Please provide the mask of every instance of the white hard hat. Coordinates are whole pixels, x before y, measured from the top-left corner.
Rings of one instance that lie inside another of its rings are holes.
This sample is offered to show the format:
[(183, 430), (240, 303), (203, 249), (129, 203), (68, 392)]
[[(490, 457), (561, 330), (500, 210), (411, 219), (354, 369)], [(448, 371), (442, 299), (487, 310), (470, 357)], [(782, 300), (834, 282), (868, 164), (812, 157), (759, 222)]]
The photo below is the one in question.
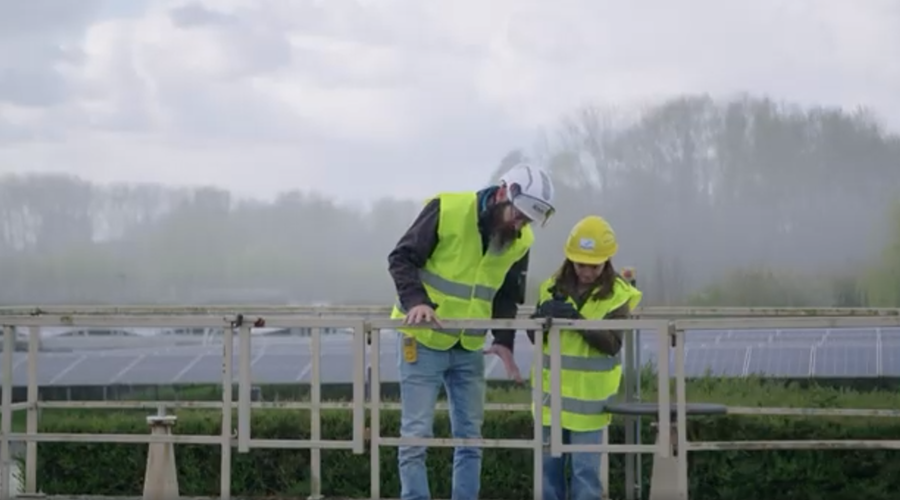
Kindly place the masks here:
[(509, 200), (513, 206), (534, 222), (545, 224), (555, 211), (553, 204), (554, 188), (550, 176), (543, 170), (527, 163), (520, 163), (513, 167), (500, 177), (500, 184), (506, 186)]

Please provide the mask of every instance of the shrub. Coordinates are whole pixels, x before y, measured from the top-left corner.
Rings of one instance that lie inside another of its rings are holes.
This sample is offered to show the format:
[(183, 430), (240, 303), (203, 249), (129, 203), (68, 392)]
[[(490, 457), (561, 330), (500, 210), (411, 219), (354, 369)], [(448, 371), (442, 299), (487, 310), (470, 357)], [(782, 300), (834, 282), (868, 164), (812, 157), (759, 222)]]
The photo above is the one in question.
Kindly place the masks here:
[[(693, 452), (690, 460), (691, 499), (744, 500), (749, 498), (890, 499), (900, 490), (900, 452), (883, 450), (752, 451)], [(42, 443), (39, 448), (39, 487), (47, 494), (137, 495), (141, 491), (147, 445), (121, 444)], [(702, 441), (844, 439), (900, 439), (900, 422), (887, 418), (835, 418), (732, 415), (692, 419), (689, 425), (689, 439)], [(691, 401), (714, 401), (743, 406), (866, 407), (897, 408), (900, 396), (889, 392), (860, 393), (851, 391), (783, 384), (753, 379), (733, 380), (708, 380), (693, 381), (689, 388)], [(247, 454), (232, 454), (232, 493), (236, 496), (304, 496), (309, 493), (309, 450), (255, 450)], [(533, 456), (530, 450), (489, 450), (484, 451), (482, 498), (518, 499), (531, 498)], [(322, 450), (322, 490), (326, 497), (366, 498), (369, 490), (369, 455), (340, 450)], [(147, 433), (144, 411), (47, 413), (41, 423), (41, 432)], [(188, 496), (217, 496), (219, 487), (220, 447), (206, 445), (176, 445), (181, 494)], [(309, 412), (278, 410), (253, 410), (252, 421), (253, 437), (264, 439), (304, 439), (309, 437)], [(532, 438), (532, 421), (529, 412), (488, 412), (483, 435), (494, 438)], [(449, 498), (453, 449), (435, 448), (428, 452), (432, 494), (437, 498)], [(220, 435), (220, 415), (217, 411), (180, 410), (176, 432), (180, 434)], [(382, 494), (387, 497), (399, 497), (395, 447), (383, 447), (380, 457)], [(351, 412), (323, 411), (322, 432), (327, 439), (351, 439)], [(622, 498), (624, 457), (615, 454), (610, 460), (610, 487), (613, 498)], [(382, 436), (396, 436), (400, 420), (396, 411), (382, 411)], [(435, 435), (449, 436), (449, 421), (442, 411), (436, 420)], [(624, 429), (619, 418), (610, 429), (612, 442), (624, 442)], [(643, 456), (645, 493), (648, 487), (652, 456)], [(649, 420), (645, 418), (642, 433), (644, 443), (653, 441)], [(508, 393), (501, 399), (525, 401), (527, 393)]]

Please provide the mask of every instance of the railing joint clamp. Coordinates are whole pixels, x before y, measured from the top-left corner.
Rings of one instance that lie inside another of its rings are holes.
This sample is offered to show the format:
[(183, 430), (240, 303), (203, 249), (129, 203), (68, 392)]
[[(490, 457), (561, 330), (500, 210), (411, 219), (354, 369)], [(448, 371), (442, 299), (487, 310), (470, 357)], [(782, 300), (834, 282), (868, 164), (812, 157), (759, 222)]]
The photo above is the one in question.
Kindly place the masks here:
[[(239, 328), (243, 326), (244, 322), (244, 315), (239, 313), (230, 323), (232, 328)], [(257, 317), (257, 319), (253, 322), (252, 327), (257, 328), (264, 328), (266, 323), (265, 319), (261, 317)]]

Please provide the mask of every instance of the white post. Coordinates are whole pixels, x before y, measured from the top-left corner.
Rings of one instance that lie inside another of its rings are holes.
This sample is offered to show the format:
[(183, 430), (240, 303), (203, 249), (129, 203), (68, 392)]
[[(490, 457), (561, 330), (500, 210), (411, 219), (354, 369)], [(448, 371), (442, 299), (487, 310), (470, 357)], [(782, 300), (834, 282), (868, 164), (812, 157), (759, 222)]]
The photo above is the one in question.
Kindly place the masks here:
[[(600, 475), (602, 487), (602, 500), (610, 500), (609, 492), (610, 490), (609, 479), (609, 460), (612, 454), (607, 452), (602, 456), (600, 468)], [(609, 437), (611, 426), (607, 426), (602, 433), (602, 440), (601, 444), (606, 445), (610, 444)]]
[[(541, 500), (543, 496), (543, 458), (545, 442), (543, 436), (543, 377), (542, 372), (543, 350), (543, 329), (539, 327), (534, 332), (533, 356), (531, 366), (533, 421), (533, 495), (534, 500)], [(546, 445), (551, 444), (547, 441)]]
[(549, 333), (550, 363), (550, 388), (549, 390), (551, 398), (550, 402), (551, 410), (550, 435), (550, 455), (555, 458), (563, 457), (562, 447), (563, 445), (561, 419), (562, 408), (561, 381), (561, 329), (557, 326), (552, 326)]
[[(34, 434), (38, 432), (38, 424), (39, 410), (38, 406), (37, 359), (41, 338), (40, 327), (32, 326), (29, 330), (29, 336), (27, 360), (27, 400), (28, 404), (26, 430), (27, 434)], [(37, 450), (38, 442), (28, 441), (26, 445), (25, 492), (34, 495), (37, 491)]]
[(2, 422), (0, 426), (0, 474), (0, 498), (5, 500), (11, 497), (12, 485), (12, 461), (10, 451), (10, 441), (9, 436), (12, 430), (11, 422), (12, 418), (13, 365), (16, 336), (15, 326), (3, 326), (2, 384)]
[(233, 425), (232, 411), (233, 389), (233, 346), (234, 328), (229, 325), (224, 328), (223, 337), (222, 413), (220, 475), (220, 499), (225, 500), (231, 500), (231, 468)]
[(249, 324), (244, 324), (239, 327), (239, 350), (238, 369), (239, 373), (238, 398), (238, 453), (249, 453), (250, 449), (251, 429), (251, 408), (250, 404), (252, 379), (251, 374), (251, 328)]
[(317, 442), (321, 440), (321, 339), (322, 330), (318, 327), (313, 327), (311, 331), (311, 382), (310, 389), (311, 393), (310, 430), (310, 439), (315, 443), (310, 450), (311, 474), (309, 500), (319, 500), (323, 498), (321, 494), (321, 451)]
[[(143, 500), (169, 500), (179, 498), (179, 490), (176, 463), (174, 451), (174, 443), (161, 443), (155, 442), (149, 444), (143, 492)], [(151, 430), (151, 436), (172, 436), (171, 430), (178, 418), (174, 416), (153, 415), (146, 418)]]

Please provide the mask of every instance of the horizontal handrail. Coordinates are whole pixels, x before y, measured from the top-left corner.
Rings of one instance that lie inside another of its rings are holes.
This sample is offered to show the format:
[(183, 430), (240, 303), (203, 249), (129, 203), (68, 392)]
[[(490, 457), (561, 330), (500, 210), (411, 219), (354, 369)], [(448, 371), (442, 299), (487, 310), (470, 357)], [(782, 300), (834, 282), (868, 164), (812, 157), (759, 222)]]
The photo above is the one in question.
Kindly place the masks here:
[[(32, 405), (28, 403), (16, 403), (14, 411), (26, 410), (33, 407), (44, 409), (144, 409), (153, 410), (163, 407), (170, 409), (221, 409), (224, 403), (217, 401), (190, 401), (173, 400), (169, 401), (42, 401)], [(822, 417), (878, 417), (893, 418), (900, 417), (900, 409), (853, 409), (831, 408), (775, 407), (746, 407), (728, 406), (726, 414), (731, 415), (813, 416)], [(283, 410), (308, 410), (314, 408), (325, 410), (353, 410), (353, 402), (327, 401), (317, 403), (302, 401), (265, 402), (256, 401), (249, 404), (252, 409)], [(485, 403), (485, 411), (531, 412), (531, 403)], [(362, 405), (369, 411), (377, 405), (378, 409), (400, 411), (401, 403), (385, 402), (375, 403), (367, 402)], [(450, 407), (448, 403), (438, 402), (435, 408), (440, 411), (449, 411)], [(233, 409), (237, 409), (239, 403), (235, 401), (229, 406)]]
[[(195, 315), (232, 315), (240, 313), (248, 315), (308, 315), (375, 316), (385, 317), (390, 315), (392, 307), (381, 305), (339, 306), (267, 306), (252, 304), (224, 304), (218, 305), (162, 306), (147, 305), (93, 306), (64, 305), (56, 306), (0, 306), (0, 316), (117, 316), (160, 315), (164, 316)], [(784, 307), (698, 307), (648, 306), (638, 308), (633, 312), (636, 317), (668, 319), (709, 316), (718, 317), (845, 317), (900, 316), (900, 308)], [(528, 317), (534, 310), (534, 306), (524, 306), (519, 309), (519, 317)]]
[[(554, 325), (574, 330), (651, 330), (670, 326), (677, 330), (734, 330), (807, 328), (812, 329), (857, 327), (861, 328), (900, 327), (900, 316), (886, 315), (852, 317), (829, 316), (734, 318), (730, 317), (664, 320), (659, 319), (574, 320), (553, 319)], [(59, 319), (54, 316), (0, 316), (0, 324), (22, 326), (46, 326), (50, 324), (77, 327), (147, 327), (226, 328), (233, 327), (234, 317), (219, 318), (206, 315), (155, 315), (133, 316), (122, 314), (105, 316), (83, 315), (69, 315)], [(285, 314), (263, 317), (266, 328), (285, 328), (298, 327), (343, 329), (358, 326), (361, 322), (367, 330), (395, 330), (399, 328), (414, 328), (403, 324), (403, 320), (326, 317), (315, 317)], [(545, 324), (543, 319), (519, 319), (465, 320), (441, 320), (440, 324), (446, 328), (485, 329), (542, 330)]]

